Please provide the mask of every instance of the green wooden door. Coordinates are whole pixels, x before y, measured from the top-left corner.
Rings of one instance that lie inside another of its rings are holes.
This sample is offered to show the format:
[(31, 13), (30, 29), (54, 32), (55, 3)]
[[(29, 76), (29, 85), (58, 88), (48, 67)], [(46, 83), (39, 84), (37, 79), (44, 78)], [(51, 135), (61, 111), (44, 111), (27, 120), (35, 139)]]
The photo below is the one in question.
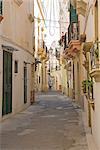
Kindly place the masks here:
[(24, 70), (24, 103), (27, 103), (27, 67), (25, 63)]
[(3, 51), (3, 94), (2, 109), (2, 115), (5, 115), (12, 112), (12, 54), (6, 51)]

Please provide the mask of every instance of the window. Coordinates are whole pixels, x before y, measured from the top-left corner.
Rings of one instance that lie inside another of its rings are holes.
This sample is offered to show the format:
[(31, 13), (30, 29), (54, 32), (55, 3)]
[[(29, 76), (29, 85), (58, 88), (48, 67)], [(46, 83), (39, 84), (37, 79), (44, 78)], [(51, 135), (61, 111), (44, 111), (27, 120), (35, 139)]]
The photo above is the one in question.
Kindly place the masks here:
[(15, 61), (15, 73), (18, 73), (18, 61)]
[(3, 4), (2, 0), (0, 0), (0, 15), (4, 14), (3, 13), (3, 9), (2, 11), (3, 7), (2, 9), (3, 5)]

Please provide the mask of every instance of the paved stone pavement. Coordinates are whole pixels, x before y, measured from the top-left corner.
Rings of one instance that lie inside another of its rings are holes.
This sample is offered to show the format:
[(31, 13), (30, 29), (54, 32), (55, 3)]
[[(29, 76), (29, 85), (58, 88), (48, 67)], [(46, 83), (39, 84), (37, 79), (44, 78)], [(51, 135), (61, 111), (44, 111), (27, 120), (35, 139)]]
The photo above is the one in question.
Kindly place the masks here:
[(47, 93), (36, 95), (37, 99), (34, 105), (29, 107), (28, 109), (8, 119), (1, 123), (0, 138), (0, 150), (88, 150), (87, 145), (86, 137), (81, 117), (81, 111), (80, 107), (79, 107), (68, 98), (59, 93), (54, 92), (51, 92)]

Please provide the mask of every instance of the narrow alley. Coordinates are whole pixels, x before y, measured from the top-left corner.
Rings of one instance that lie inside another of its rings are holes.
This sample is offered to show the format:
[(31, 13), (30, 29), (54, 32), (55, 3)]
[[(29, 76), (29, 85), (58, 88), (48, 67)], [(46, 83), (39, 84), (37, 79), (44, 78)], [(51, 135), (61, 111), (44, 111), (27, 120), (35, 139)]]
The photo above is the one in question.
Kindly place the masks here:
[(1, 147), (0, 150), (88, 150), (87, 142), (83, 124), (81, 114), (81, 109), (76, 103), (71, 101), (70, 99), (63, 95), (59, 92), (47, 92), (49, 93), (39, 94), (37, 95), (35, 104), (31, 106), (26, 110), (21, 112), (10, 118), (5, 120), (1, 125), (0, 136), (0, 142)]
[(0, 0), (0, 150), (100, 150), (100, 0)]

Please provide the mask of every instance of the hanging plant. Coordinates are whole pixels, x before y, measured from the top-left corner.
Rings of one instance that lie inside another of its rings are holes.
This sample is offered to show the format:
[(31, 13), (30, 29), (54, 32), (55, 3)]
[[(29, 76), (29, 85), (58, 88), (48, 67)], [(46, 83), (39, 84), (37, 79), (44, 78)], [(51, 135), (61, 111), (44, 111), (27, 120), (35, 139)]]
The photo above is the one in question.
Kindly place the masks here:
[(89, 90), (92, 92), (93, 85), (93, 81), (88, 79), (89, 80), (84, 80), (82, 83), (83, 93), (87, 93), (88, 89)]

